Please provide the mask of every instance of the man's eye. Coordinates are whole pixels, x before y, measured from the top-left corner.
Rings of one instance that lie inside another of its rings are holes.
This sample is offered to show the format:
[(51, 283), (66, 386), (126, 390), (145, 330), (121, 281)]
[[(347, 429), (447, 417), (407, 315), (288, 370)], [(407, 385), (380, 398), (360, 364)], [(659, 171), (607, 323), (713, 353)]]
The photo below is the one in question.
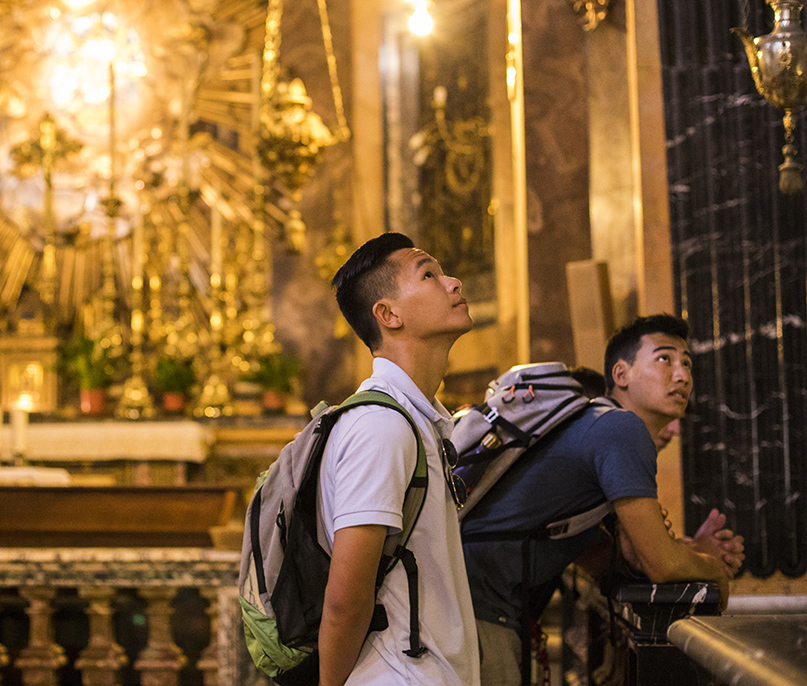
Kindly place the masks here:
[(434, 273), (431, 271), (427, 271), (424, 275), (425, 278), (434, 278)]

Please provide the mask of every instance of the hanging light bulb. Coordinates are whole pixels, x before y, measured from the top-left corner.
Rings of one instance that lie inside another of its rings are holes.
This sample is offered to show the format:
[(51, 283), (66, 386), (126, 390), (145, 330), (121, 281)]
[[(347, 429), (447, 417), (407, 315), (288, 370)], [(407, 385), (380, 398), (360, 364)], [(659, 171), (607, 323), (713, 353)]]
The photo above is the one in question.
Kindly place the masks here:
[(419, 36), (424, 36), (430, 34), (434, 25), (433, 20), (429, 13), (427, 0), (417, 0), (414, 11), (409, 21), (409, 29), (415, 34)]

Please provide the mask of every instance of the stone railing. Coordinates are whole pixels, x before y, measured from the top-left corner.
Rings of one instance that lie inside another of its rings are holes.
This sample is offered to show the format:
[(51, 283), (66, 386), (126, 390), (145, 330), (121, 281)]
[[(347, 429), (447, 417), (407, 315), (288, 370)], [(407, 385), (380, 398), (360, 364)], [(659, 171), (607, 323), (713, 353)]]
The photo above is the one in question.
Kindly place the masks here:
[[(177, 686), (181, 670), (198, 669), (204, 686), (241, 686), (261, 681), (246, 654), (237, 595), (239, 552), (194, 548), (87, 548), (47, 549), (0, 549), (0, 618), (8, 626), (9, 613), (17, 606), (17, 630), (2, 632), (17, 641), (17, 645), (0, 645), (0, 684), (21, 683), (25, 686), (54, 686), (65, 683), (63, 676), (69, 672), (85, 686), (113, 686), (121, 683), (124, 670), (135, 670), (142, 686)], [(175, 612), (173, 604), (179, 593), (187, 594), (190, 588), (204, 608), (202, 634), (210, 640), (198, 653), (192, 665), (172, 635), (185, 623), (199, 625), (199, 617), (186, 618)], [(116, 633), (115, 614), (122, 600), (135, 596), (139, 604), (138, 621), (145, 636), (145, 644), (135, 647), (122, 645)], [(69, 637), (87, 636), (85, 645), (69, 649), (56, 643), (55, 616), (65, 598), (80, 609), (78, 619), (67, 631)]]

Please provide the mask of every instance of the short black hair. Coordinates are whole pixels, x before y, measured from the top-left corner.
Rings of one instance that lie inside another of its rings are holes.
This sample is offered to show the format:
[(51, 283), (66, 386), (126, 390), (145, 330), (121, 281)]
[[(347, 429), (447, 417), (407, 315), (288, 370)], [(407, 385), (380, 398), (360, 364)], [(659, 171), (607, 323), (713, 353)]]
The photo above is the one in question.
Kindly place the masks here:
[(391, 232), (382, 234), (368, 241), (357, 249), (337, 272), (332, 281), (332, 285), (336, 290), (336, 298), (342, 314), (358, 336), (372, 352), (381, 344), (381, 332), (372, 311), (374, 304), (383, 298), (394, 296), (397, 292), (397, 269), (389, 262), (388, 257), (399, 249), (414, 248), (414, 243), (407, 235)]
[(605, 383), (603, 375), (599, 372), (588, 367), (582, 366), (577, 366), (569, 369), (570, 376), (582, 385), (583, 392), (587, 397), (592, 398), (600, 397), (605, 395)]
[(644, 317), (639, 317), (629, 324), (616, 331), (609, 340), (606, 347), (604, 367), (606, 391), (610, 393), (615, 386), (612, 373), (614, 365), (621, 359), (633, 365), (643, 336), (659, 333), (686, 340), (689, 335), (689, 324), (681, 318), (667, 313), (663, 313)]

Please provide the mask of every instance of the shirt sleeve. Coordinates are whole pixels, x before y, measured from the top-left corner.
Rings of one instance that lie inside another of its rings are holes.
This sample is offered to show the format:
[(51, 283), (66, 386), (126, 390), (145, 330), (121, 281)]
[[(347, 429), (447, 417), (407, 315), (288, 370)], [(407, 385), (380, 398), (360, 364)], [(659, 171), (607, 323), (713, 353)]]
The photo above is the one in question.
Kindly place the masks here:
[(332, 504), (333, 531), (347, 527), (365, 525), (384, 525), (394, 534), (402, 528), (402, 509), (406, 488), (414, 471), (417, 459), (417, 445), (414, 433), (407, 420), (397, 411), (381, 407), (363, 407), (349, 411), (337, 423), (332, 439), (336, 439), (330, 452), (330, 484), (333, 489)]
[(591, 445), (595, 446), (594, 463), (599, 482), (606, 497), (610, 502), (622, 497), (638, 497), (657, 498), (657, 449), (643, 421), (636, 415), (627, 411), (613, 410), (606, 413), (595, 422), (589, 430), (587, 438)]

